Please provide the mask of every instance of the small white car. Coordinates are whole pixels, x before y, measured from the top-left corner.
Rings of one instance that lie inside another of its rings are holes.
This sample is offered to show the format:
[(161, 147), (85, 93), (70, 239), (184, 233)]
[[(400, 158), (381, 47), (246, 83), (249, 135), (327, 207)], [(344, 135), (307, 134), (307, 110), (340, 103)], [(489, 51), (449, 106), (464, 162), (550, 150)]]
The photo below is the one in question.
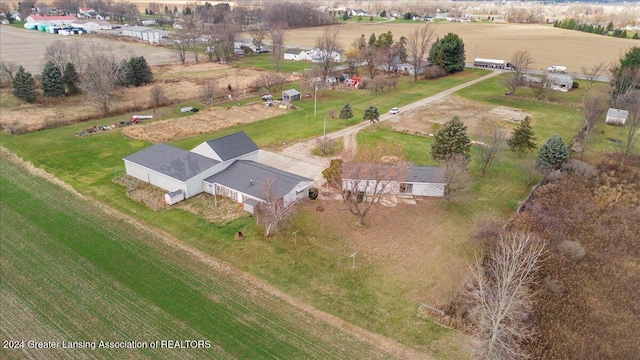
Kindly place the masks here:
[(388, 112), (391, 114), (398, 114), (399, 112), (399, 108), (395, 107), (393, 108)]

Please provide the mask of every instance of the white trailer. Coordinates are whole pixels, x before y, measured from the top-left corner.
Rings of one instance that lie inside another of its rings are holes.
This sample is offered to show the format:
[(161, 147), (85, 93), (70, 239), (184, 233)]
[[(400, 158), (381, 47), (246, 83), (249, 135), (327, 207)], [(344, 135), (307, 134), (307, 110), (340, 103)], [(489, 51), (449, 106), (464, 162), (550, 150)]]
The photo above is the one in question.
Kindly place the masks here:
[(553, 65), (548, 68), (548, 72), (551, 73), (561, 73), (566, 74), (567, 72), (567, 67), (565, 66)]

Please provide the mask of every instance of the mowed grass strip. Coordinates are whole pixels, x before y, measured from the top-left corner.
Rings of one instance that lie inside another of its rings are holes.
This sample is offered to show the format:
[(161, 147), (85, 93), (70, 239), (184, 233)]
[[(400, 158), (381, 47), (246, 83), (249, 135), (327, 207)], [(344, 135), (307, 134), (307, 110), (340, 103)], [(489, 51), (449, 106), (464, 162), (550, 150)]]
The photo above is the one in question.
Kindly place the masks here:
[(139, 356), (190, 358), (383, 358), (385, 354), (318, 320), (277, 298), (273, 297), (241, 280), (220, 273), (122, 220), (106, 213), (43, 179), (34, 177), (18, 166), (2, 158), (2, 193), (0, 197), (2, 248), (1, 269), (3, 280), (0, 289), (3, 323), (0, 329), (3, 339), (46, 341), (100, 341), (211, 340), (211, 349), (142, 350), (134, 355), (127, 350), (105, 350), (80, 352), (73, 350), (3, 350), (2, 358), (38, 357), (57, 358), (79, 357), (104, 358)]

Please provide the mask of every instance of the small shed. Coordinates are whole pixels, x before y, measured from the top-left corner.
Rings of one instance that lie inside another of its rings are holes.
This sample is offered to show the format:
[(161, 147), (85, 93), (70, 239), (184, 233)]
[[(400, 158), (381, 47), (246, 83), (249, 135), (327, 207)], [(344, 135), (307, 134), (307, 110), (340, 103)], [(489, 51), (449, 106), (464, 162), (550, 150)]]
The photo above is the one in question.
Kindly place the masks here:
[(573, 86), (574, 77), (570, 75), (553, 73), (547, 75), (546, 80), (547, 78), (546, 86), (553, 90), (565, 91), (563, 92), (569, 91)]
[(184, 200), (184, 192), (181, 190), (175, 190), (177, 191), (170, 192), (166, 194), (165, 195), (165, 201), (166, 205), (172, 205)]
[(629, 111), (625, 110), (610, 108), (609, 109), (607, 113), (605, 122), (611, 125), (624, 126), (626, 122), (627, 118), (629, 114)]
[(290, 89), (282, 92), (282, 99), (285, 101), (292, 102), (297, 100), (301, 100), (301, 93), (295, 89)]

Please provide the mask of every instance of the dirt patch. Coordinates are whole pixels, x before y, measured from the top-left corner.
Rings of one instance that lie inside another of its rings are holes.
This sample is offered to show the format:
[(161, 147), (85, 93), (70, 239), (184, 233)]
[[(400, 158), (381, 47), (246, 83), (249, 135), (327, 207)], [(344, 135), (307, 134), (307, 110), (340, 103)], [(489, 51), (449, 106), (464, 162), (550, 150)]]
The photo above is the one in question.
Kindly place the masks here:
[[(251, 85), (266, 72), (259, 70), (241, 69), (215, 63), (202, 63), (190, 65), (162, 65), (152, 67), (154, 75), (154, 82), (148, 85), (134, 88), (121, 88), (114, 91), (110, 106), (110, 114), (128, 114), (139, 111), (151, 111), (151, 88), (156, 85), (161, 87), (168, 99), (169, 105), (201, 98), (201, 86), (207, 81), (215, 79), (216, 83), (217, 101), (227, 101), (227, 97), (230, 93), (233, 99), (242, 99), (253, 95)], [(4, 131), (18, 133), (53, 127), (103, 117), (97, 104), (85, 95), (50, 99), (42, 97), (34, 104), (17, 103), (3, 108), (1, 126)], [(251, 121), (254, 115), (242, 111), (237, 115), (226, 114), (228, 119), (241, 119), (248, 115)], [(261, 106), (260, 111), (270, 116), (278, 115), (274, 109), (266, 109)], [(0, 93), (0, 97), (12, 97), (10, 89), (3, 89)], [(292, 81), (298, 78), (290, 74), (288, 79)], [(253, 120), (258, 120), (269, 116), (265, 116)], [(163, 111), (159, 112), (161, 118)]]
[(285, 113), (287, 110), (274, 107), (267, 107), (260, 103), (238, 107), (233, 106), (226, 108), (210, 108), (189, 117), (169, 119), (126, 128), (122, 130), (123, 134), (132, 138), (139, 139), (155, 143), (169, 141), (211, 132), (224, 128), (241, 124), (248, 123), (275, 116)]
[(481, 134), (481, 130), (497, 126), (504, 128), (510, 128), (509, 124), (517, 123), (522, 120), (527, 116), (532, 117), (530, 114), (521, 109), (487, 105), (469, 100), (456, 95), (452, 95), (427, 106), (408, 110), (393, 118), (393, 130), (418, 134), (425, 134), (434, 133), (441, 125), (450, 120), (455, 116), (459, 116), (467, 127), (468, 133), (472, 136)]

